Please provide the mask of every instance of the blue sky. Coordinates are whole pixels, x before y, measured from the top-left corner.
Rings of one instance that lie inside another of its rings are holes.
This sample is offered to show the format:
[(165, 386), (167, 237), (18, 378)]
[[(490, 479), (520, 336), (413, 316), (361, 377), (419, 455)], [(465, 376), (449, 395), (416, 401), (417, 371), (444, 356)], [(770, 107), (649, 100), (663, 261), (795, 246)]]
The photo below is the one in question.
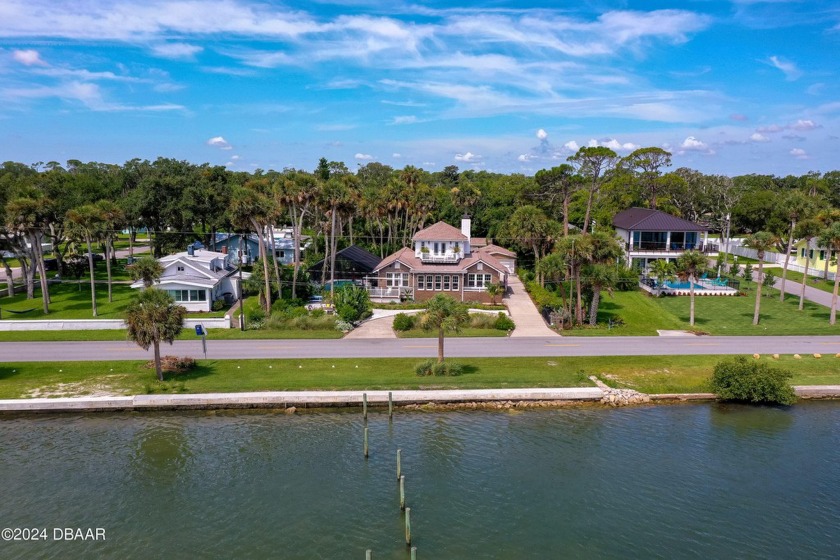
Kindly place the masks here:
[(561, 163), (581, 145), (608, 145), (624, 156), (636, 147), (659, 146), (672, 151), (674, 168), (684, 166), (713, 174), (772, 173), (781, 175), (840, 169), (840, 56), (840, 5), (835, 2), (768, 0), (633, 2), (486, 1), (482, 2), (371, 2), (353, 0), (290, 2), (235, 0), (3, 0), (0, 4), (0, 159), (25, 162), (78, 160), (120, 163), (132, 158), (170, 157), (246, 170), (292, 167), (312, 170), (321, 156), (345, 162), (351, 169), (373, 160), (400, 168), (409, 164), (435, 171), (447, 166), (529, 174)]

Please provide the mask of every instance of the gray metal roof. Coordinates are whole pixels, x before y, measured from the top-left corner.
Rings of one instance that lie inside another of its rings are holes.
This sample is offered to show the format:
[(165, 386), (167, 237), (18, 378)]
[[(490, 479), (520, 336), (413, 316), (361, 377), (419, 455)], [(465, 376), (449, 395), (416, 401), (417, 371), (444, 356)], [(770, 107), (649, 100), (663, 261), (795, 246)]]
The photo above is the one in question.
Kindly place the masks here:
[(635, 207), (618, 212), (613, 219), (614, 227), (626, 230), (663, 231), (696, 231), (705, 232), (709, 229), (702, 225), (656, 210)]

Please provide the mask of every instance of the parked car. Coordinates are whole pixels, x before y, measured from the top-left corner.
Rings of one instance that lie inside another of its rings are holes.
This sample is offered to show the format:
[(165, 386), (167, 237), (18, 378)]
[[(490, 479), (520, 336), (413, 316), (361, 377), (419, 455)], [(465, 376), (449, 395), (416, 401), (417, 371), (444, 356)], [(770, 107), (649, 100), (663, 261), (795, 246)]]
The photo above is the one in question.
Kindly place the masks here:
[[(104, 260), (104, 256), (100, 254), (97, 253), (93, 253), (93, 261), (95, 262), (102, 261)], [(84, 253), (83, 257), (88, 260), (88, 257), (89, 253)]]

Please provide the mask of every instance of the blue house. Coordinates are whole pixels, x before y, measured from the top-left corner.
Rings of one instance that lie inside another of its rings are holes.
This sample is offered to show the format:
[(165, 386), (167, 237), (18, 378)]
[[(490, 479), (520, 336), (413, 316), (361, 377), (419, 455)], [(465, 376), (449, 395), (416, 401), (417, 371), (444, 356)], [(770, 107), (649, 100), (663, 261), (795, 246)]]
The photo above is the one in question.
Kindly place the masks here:
[[(216, 233), (215, 250), (221, 252), (229, 254), (232, 263), (238, 266), (241, 249), (243, 264), (249, 265), (259, 258), (259, 240), (256, 234), (224, 233)], [(277, 262), (283, 265), (294, 265), (294, 239), (290, 227), (274, 231), (274, 255)], [(302, 262), (304, 252), (311, 243), (311, 238), (303, 235), (301, 239), (300, 257)], [(270, 241), (265, 251), (270, 255), (272, 247)]]

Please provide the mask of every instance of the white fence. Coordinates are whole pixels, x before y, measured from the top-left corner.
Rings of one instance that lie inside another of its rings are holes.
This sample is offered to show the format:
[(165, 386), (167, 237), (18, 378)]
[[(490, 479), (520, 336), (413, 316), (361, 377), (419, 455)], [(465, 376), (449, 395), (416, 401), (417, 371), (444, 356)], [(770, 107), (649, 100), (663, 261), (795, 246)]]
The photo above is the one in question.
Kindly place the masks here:
[[(739, 256), (759, 260), (758, 255), (756, 250), (733, 244), (730, 248), (730, 253)], [(768, 251), (765, 254), (763, 261), (769, 263), (774, 263), (781, 264), (784, 260), (784, 254)]]
[[(44, 331), (95, 330), (117, 330), (126, 328), (124, 323), (121, 319), (107, 320), (90, 319), (84, 320), (59, 320), (42, 319), (38, 320), (0, 320), (0, 331)], [(207, 329), (230, 329), (230, 316), (221, 318), (217, 317), (211, 318), (188, 318), (184, 320), (184, 329), (194, 329), (196, 325), (201, 324)]]

